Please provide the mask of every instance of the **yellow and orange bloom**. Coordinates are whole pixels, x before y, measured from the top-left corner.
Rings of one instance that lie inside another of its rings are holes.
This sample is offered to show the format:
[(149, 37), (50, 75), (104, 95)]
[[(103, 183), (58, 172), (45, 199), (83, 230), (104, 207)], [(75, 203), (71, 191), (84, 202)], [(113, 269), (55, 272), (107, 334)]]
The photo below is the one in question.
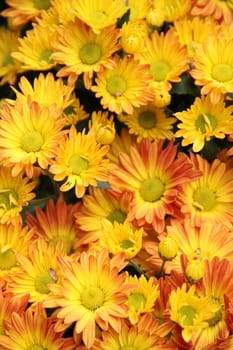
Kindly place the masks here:
[(107, 112), (103, 112), (99, 111), (97, 112), (93, 111), (91, 115), (91, 119), (89, 123), (89, 130), (93, 131), (95, 135), (97, 142), (102, 145), (106, 144), (111, 144), (113, 141), (115, 137), (116, 132), (114, 120), (113, 121), (114, 115), (109, 115), (109, 113)]
[(208, 17), (208, 16), (213, 18), (217, 21), (221, 23), (225, 22), (229, 24), (232, 23), (233, 17), (233, 4), (232, 0), (220, 1), (222, 0), (195, 0), (193, 3), (192, 7), (191, 14), (195, 16), (199, 16), (199, 15)]

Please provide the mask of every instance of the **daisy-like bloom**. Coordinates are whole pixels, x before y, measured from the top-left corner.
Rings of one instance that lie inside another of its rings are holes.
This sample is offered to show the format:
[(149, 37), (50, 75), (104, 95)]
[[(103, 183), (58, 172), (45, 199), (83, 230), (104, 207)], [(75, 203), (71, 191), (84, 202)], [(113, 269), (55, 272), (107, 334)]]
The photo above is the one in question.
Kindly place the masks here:
[(92, 28), (92, 29), (96, 34), (100, 34), (103, 29), (112, 25), (115, 25), (117, 20), (128, 10), (123, 0), (117, 0), (110, 2), (107, 0), (87, 0), (84, 2), (81, 0), (72, 0), (71, 3), (72, 13), (73, 11), (74, 15), (80, 19), (85, 23)]
[[(100, 252), (92, 251), (81, 253), (79, 260), (69, 260), (64, 257), (58, 258), (59, 264), (63, 277), (62, 284), (50, 286), (54, 295), (44, 303), (44, 307), (60, 307), (56, 315), (58, 319), (62, 319), (64, 323), (62, 327), (68, 328), (73, 323), (75, 323), (74, 332), (78, 334), (82, 333), (82, 339), (85, 345), (89, 348), (93, 345), (95, 337), (97, 324), (103, 330), (107, 330), (110, 325), (115, 331), (120, 332), (121, 326), (120, 319), (126, 317), (125, 301), (127, 300), (127, 294), (135, 285), (125, 282), (126, 277), (126, 273), (118, 274), (126, 266), (124, 253), (119, 254), (110, 259), (107, 249)], [(56, 331), (59, 331), (59, 323)]]
[(35, 194), (32, 192), (36, 185), (36, 181), (32, 181), (21, 173), (16, 177), (12, 176), (11, 169), (6, 167), (1, 166), (0, 169), (0, 223), (3, 224), (7, 223), (8, 224), (12, 223), (13, 225), (17, 225), (22, 222), (21, 214), (23, 207), (27, 206), (30, 200), (34, 198)]
[(13, 84), (15, 83), (16, 78), (17, 74), (22, 72), (21, 65), (21, 64), (18, 60), (13, 58), (11, 54), (14, 51), (18, 49), (19, 44), (18, 39), (20, 34), (16, 31), (12, 31), (2, 26), (0, 28), (0, 85), (2, 85), (6, 83)]
[(120, 195), (113, 192), (114, 191), (91, 187), (89, 190), (89, 194), (86, 194), (83, 198), (82, 204), (74, 215), (79, 228), (82, 232), (82, 237), (78, 240), (77, 245), (86, 244), (97, 241), (101, 238), (103, 234), (103, 230), (102, 225), (104, 220), (107, 220), (111, 223), (117, 222), (123, 224), (127, 217), (128, 211), (132, 197), (129, 193), (126, 192)]
[(190, 341), (193, 335), (200, 334), (201, 330), (208, 327), (208, 319), (214, 316), (215, 313), (218, 309), (218, 307), (214, 301), (210, 297), (204, 296), (198, 296), (196, 292), (196, 288), (193, 284), (187, 291), (187, 285), (183, 282), (182, 286), (172, 291), (169, 297), (169, 302), (170, 308), (169, 308), (171, 320), (179, 325), (182, 329), (182, 336), (185, 341), (188, 342)]
[(180, 195), (181, 205), (181, 210), (186, 216), (190, 217), (192, 225), (199, 226), (206, 220), (210, 220), (214, 223), (221, 223), (231, 228), (233, 221), (233, 214), (231, 208), (233, 201), (233, 185), (232, 166), (226, 164), (218, 159), (215, 159), (211, 164), (205, 159), (198, 155), (191, 154), (191, 158), (194, 170), (199, 170), (203, 173), (200, 178), (190, 183), (185, 183), (183, 187), (183, 191)]
[(162, 12), (164, 16), (164, 21), (169, 22), (174, 22), (174, 21), (187, 15), (191, 8), (191, 1), (189, 0), (152, 0), (152, 4), (153, 8)]
[(36, 208), (34, 216), (28, 212), (26, 214), (26, 221), (29, 227), (35, 229), (35, 235), (43, 238), (50, 242), (55, 246), (61, 241), (65, 252), (70, 255), (74, 249), (75, 244), (77, 239), (77, 228), (75, 222), (74, 213), (77, 209), (77, 205), (67, 204), (61, 195), (60, 195), (56, 203), (51, 199), (48, 201), (44, 210), (40, 208)]
[(182, 191), (183, 184), (192, 182), (201, 175), (196, 169), (194, 170), (191, 162), (187, 156), (181, 152), (177, 153), (177, 148), (171, 140), (165, 147), (163, 141), (155, 142), (145, 139), (139, 144), (131, 147), (130, 154), (122, 153), (119, 155), (120, 163), (112, 172), (110, 180), (110, 185), (114, 190), (123, 191), (132, 191), (134, 196), (131, 205), (128, 216), (130, 221), (136, 219), (139, 225), (149, 224), (153, 226), (154, 230), (158, 232), (163, 232), (165, 225), (165, 215), (175, 215), (178, 203), (177, 202), (178, 193)]
[(12, 275), (10, 280), (6, 287), (6, 290), (15, 294), (15, 295), (22, 296), (26, 294), (30, 295), (29, 301), (33, 306), (49, 297), (51, 294), (50, 286), (53, 284), (60, 283), (62, 276), (57, 263), (57, 256), (64, 256), (65, 254), (62, 244), (57, 244), (55, 248), (53, 244), (46, 242), (46, 240), (42, 238), (37, 238), (28, 245), (28, 249), (27, 256), (20, 253), (16, 253), (16, 258), (21, 269), (17, 274)]
[(84, 72), (83, 80), (86, 88), (90, 88), (92, 84), (92, 78), (94, 73), (99, 71), (106, 67), (109, 69), (113, 68), (115, 64), (111, 57), (113, 53), (119, 50), (120, 46), (118, 42), (119, 36), (119, 30), (114, 27), (103, 29), (100, 34), (94, 33), (91, 28), (84, 23), (77, 19), (75, 22), (71, 22), (58, 30), (57, 39), (53, 44), (53, 48), (54, 52), (52, 58), (55, 62), (64, 66), (59, 70), (57, 74), (60, 78), (71, 74), (77, 77)]
[(101, 98), (100, 101), (104, 108), (108, 108), (110, 112), (120, 113), (125, 112), (128, 114), (133, 114), (134, 107), (138, 107), (145, 104), (154, 99), (154, 95), (149, 86), (152, 80), (152, 78), (149, 72), (149, 68), (148, 64), (141, 64), (132, 57), (126, 56), (122, 58), (115, 54), (114, 59), (117, 66), (111, 69), (106, 69), (101, 72), (97, 73), (97, 78), (95, 79), (96, 85), (93, 85), (91, 89), (95, 92), (97, 98)]
[[(201, 93), (205, 95), (209, 94), (212, 103), (217, 104), (221, 100), (221, 96), (233, 91), (233, 58), (232, 54), (233, 46), (233, 39), (220, 36), (215, 36), (209, 35), (207, 39), (201, 44), (197, 44), (195, 47), (195, 52), (192, 60), (194, 67), (190, 72), (191, 76), (195, 79), (195, 84), (201, 86)], [(221, 55), (223, 51), (225, 55)]]
[(22, 26), (26, 24), (27, 22), (35, 20), (37, 16), (39, 16), (42, 10), (48, 10), (51, 5), (52, 0), (40, 0), (36, 1), (32, 0), (23, 0), (25, 1), (17, 0), (6, 0), (8, 7), (1, 12), (1, 16), (11, 19), (12, 25), (15, 26)]
[(145, 39), (148, 37), (149, 33), (149, 28), (146, 20), (142, 20), (137, 20), (126, 22), (123, 25), (121, 29), (121, 37), (120, 41), (123, 49), (125, 53), (134, 55), (133, 54), (142, 52), (145, 48)]
[(202, 16), (207, 16), (212, 17), (216, 20), (220, 22), (227, 22), (228, 24), (232, 23), (233, 17), (233, 4), (232, 0), (220, 1), (222, 0), (195, 0), (193, 3), (191, 13), (192, 15), (197, 16), (201, 15)]
[(68, 137), (60, 143), (56, 153), (56, 157), (53, 164), (50, 167), (50, 171), (54, 176), (54, 181), (59, 181), (66, 180), (60, 187), (60, 191), (68, 191), (75, 186), (75, 193), (78, 198), (82, 198), (88, 185), (97, 186), (97, 181), (105, 181), (109, 179), (107, 173), (111, 166), (109, 160), (105, 157), (108, 151), (108, 145), (100, 146), (96, 141), (94, 134), (92, 133), (85, 134), (85, 129), (82, 133), (76, 131), (75, 127), (72, 125), (69, 131)]
[(2, 350), (18, 350), (19, 348), (22, 350), (29, 350), (27, 349), (36, 350), (48, 349), (55, 350), (63, 350), (61, 349), (74, 350), (76, 347), (73, 338), (62, 338), (63, 333), (55, 331), (54, 321), (53, 317), (49, 317), (46, 315), (46, 311), (40, 303), (34, 308), (36, 309), (29, 308), (22, 313), (13, 312), (11, 316), (11, 321), (7, 324), (6, 329), (5, 335), (0, 335), (0, 341)]
[[(27, 103), (28, 96), (30, 96), (32, 101), (35, 101), (42, 106), (45, 107), (55, 104), (58, 109), (64, 109), (69, 107), (74, 101), (74, 96), (72, 96), (73, 88), (64, 84), (62, 79), (55, 79), (53, 74), (50, 71), (46, 76), (42, 73), (39, 74), (38, 78), (35, 78), (32, 85), (28, 79), (24, 76), (22, 76), (18, 84), (20, 91), (13, 86), (12, 89), (16, 96), (17, 101), (21, 103)], [(7, 101), (12, 104), (14, 104), (15, 100), (8, 100)]]
[(103, 233), (99, 244), (104, 248), (108, 249), (109, 252), (115, 255), (121, 252), (125, 253), (127, 259), (131, 259), (137, 255), (140, 250), (142, 246), (142, 239), (144, 231), (143, 228), (138, 229), (133, 227), (126, 219), (122, 224), (116, 221), (112, 223), (108, 220), (103, 220), (102, 227)]
[(66, 120), (66, 126), (75, 125), (80, 121), (87, 119), (89, 116), (89, 114), (84, 110), (84, 106), (82, 105), (81, 104), (79, 98), (76, 97), (75, 93), (72, 93), (71, 98), (71, 104), (69, 101), (69, 105), (64, 109), (63, 114)]
[(29, 178), (33, 176), (35, 162), (42, 168), (46, 169), (51, 162), (58, 144), (63, 139), (66, 132), (63, 128), (65, 124), (65, 120), (61, 116), (61, 110), (57, 109), (56, 105), (52, 105), (48, 107), (44, 107), (33, 101), (28, 98), (26, 103), (17, 102), (12, 106), (5, 104), (1, 110), (0, 133), (1, 160), (6, 161), (8, 165), (12, 167), (12, 175), (17, 176), (21, 171), (25, 171)]
[(142, 106), (138, 108), (135, 108), (133, 114), (128, 116), (124, 114), (117, 117), (129, 128), (129, 133), (137, 136), (137, 142), (141, 142), (143, 138), (147, 138), (151, 140), (162, 140), (166, 139), (170, 140), (173, 136), (172, 128), (177, 118), (168, 117), (164, 109), (156, 107), (154, 103), (149, 103), (145, 106)]
[(167, 90), (171, 90), (172, 87), (171, 82), (178, 82), (181, 80), (180, 76), (188, 69), (187, 58), (187, 51), (185, 47), (181, 45), (177, 36), (173, 28), (164, 33), (160, 33), (157, 31), (153, 32), (150, 38), (147, 39), (146, 44), (146, 49), (142, 52), (134, 56), (140, 59), (141, 64), (149, 64), (150, 66), (149, 71), (153, 78), (153, 85), (157, 86), (158, 85), (164, 84)]
[(130, 10), (130, 22), (132, 22), (136, 20), (144, 19), (146, 18), (151, 6), (151, 1), (149, 0), (144, 0), (140, 1), (134, 0), (127, 0), (126, 3), (128, 7)]
[(212, 137), (222, 139), (226, 136), (233, 133), (233, 106), (226, 107), (224, 102), (222, 98), (217, 104), (211, 103), (210, 96), (208, 95), (206, 96), (196, 97), (193, 103), (188, 110), (175, 113), (174, 112), (174, 116), (181, 122), (177, 124), (178, 130), (174, 136), (183, 138), (181, 142), (182, 146), (186, 146), (192, 144), (192, 148), (194, 152), (198, 152), (203, 149), (206, 141), (210, 141)]
[(137, 287), (131, 291), (128, 297), (126, 304), (128, 308), (128, 317), (132, 325), (133, 324), (137, 324), (143, 313), (152, 313), (154, 306), (155, 302), (159, 295), (158, 285), (155, 278), (151, 276), (148, 280), (143, 274), (139, 277), (135, 276), (128, 276), (127, 281), (136, 283)]
[(12, 52), (12, 57), (16, 59), (21, 62), (23, 70), (48, 70), (52, 68), (56, 65), (51, 56), (53, 52), (51, 41), (55, 40), (56, 32), (48, 27), (38, 25), (34, 25), (33, 29), (27, 31), (25, 36), (18, 39), (19, 43), (17, 51)]
[(115, 129), (115, 125), (113, 120), (114, 116), (109, 114), (106, 110), (106, 112), (98, 111), (99, 112), (93, 111), (91, 117), (91, 119), (88, 126), (89, 126), (89, 130), (91, 130), (94, 132), (97, 142), (103, 145), (106, 144), (111, 144), (113, 141), (115, 137), (116, 130)]
[(10, 223), (8, 224), (0, 224), (0, 283), (3, 287), (7, 280), (9, 280), (11, 276), (18, 273), (22, 269), (17, 261), (16, 254), (20, 253), (23, 255), (27, 256), (27, 245), (31, 244), (31, 242), (33, 237), (34, 229), (29, 230), (28, 227), (22, 227), (22, 224), (15, 225), (15, 226)]

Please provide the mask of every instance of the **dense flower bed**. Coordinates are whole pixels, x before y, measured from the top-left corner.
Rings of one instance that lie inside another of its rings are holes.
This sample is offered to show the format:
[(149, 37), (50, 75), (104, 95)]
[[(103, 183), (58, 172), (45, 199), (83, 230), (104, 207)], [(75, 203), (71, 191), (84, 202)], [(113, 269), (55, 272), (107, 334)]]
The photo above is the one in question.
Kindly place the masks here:
[(233, 75), (233, 1), (209, 0), (7, 0), (1, 4), (0, 49), (0, 327), (0, 349), (6, 350), (160, 350), (212, 350), (233, 348)]

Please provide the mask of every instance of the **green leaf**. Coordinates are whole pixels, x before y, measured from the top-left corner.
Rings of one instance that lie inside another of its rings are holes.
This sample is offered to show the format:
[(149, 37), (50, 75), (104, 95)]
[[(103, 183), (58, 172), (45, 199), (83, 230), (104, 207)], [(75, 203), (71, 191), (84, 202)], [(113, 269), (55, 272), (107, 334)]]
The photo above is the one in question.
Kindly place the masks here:
[(172, 86), (171, 94), (185, 95), (200, 96), (200, 88), (194, 84), (194, 80), (193, 79), (188, 73), (185, 73), (181, 75), (181, 81), (178, 83), (173, 83), (173, 88)]

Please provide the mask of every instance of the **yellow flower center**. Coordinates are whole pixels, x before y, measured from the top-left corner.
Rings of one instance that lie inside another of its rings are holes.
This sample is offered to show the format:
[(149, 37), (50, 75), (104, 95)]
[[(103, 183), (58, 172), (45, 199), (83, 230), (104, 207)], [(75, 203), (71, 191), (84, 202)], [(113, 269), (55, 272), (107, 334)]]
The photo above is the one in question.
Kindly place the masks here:
[(107, 91), (113, 96), (118, 97), (122, 95), (123, 95), (126, 90), (127, 86), (126, 82), (121, 76), (117, 75), (113, 75), (107, 80), (106, 87)]
[(141, 113), (140, 113), (138, 117), (138, 119), (139, 125), (145, 129), (151, 129), (155, 127), (156, 125), (156, 116), (154, 112), (150, 111), (145, 111)]
[(150, 72), (152, 75), (155, 81), (161, 81), (166, 80), (167, 75), (171, 68), (169, 64), (167, 62), (163, 61), (158, 61), (153, 63), (152, 63), (150, 68)]
[(210, 327), (213, 327), (219, 322), (223, 319), (223, 312), (222, 314), (223, 307), (219, 301), (217, 299), (216, 301), (219, 305), (219, 309), (215, 312), (213, 317), (207, 320), (208, 323)]
[(126, 213), (125, 213), (119, 209), (115, 209), (112, 213), (111, 212), (107, 218), (107, 219), (113, 223), (115, 221), (120, 222), (118, 223), (123, 223), (125, 221), (126, 217)]
[(124, 240), (120, 242), (120, 247), (124, 250), (130, 249), (130, 248), (134, 247), (134, 243), (129, 240)]
[(11, 53), (7, 53), (3, 58), (2, 65), (4, 66), (13, 65), (14, 63), (14, 61), (11, 55)]
[(69, 162), (69, 166), (73, 174), (74, 173), (76, 175), (80, 175), (83, 171), (87, 170), (89, 166), (89, 164), (88, 160), (87, 160), (78, 154), (73, 154), (70, 158)]
[(121, 345), (120, 350), (138, 350), (138, 347), (132, 346), (122, 346)]
[(215, 206), (216, 202), (216, 196), (214, 192), (210, 189), (206, 187), (201, 187), (196, 190), (194, 194), (194, 205), (199, 209), (205, 211), (209, 211)]
[(50, 0), (33, 0), (34, 5), (36, 9), (41, 10), (43, 9), (46, 10), (50, 7)]
[(101, 49), (97, 44), (93, 43), (90, 43), (85, 45), (79, 50), (79, 56), (82, 63), (90, 65), (94, 64), (100, 60), (102, 54)]
[(211, 115), (205, 114), (201, 115), (199, 115), (195, 123), (195, 125), (198, 130), (200, 129), (203, 134), (207, 132), (213, 131), (216, 128), (217, 124), (215, 117)]
[(32, 345), (28, 348), (26, 349), (29, 350), (45, 350), (48, 348), (45, 348), (42, 346), (38, 344), (34, 344)]
[(83, 306), (88, 309), (93, 311), (97, 309), (103, 305), (105, 300), (105, 295), (103, 291), (98, 287), (89, 287), (85, 289), (84, 289), (80, 296), (80, 299)]
[(136, 293), (131, 293), (128, 298), (128, 304), (129, 308), (132, 307), (134, 307), (136, 311), (137, 311), (146, 304), (146, 300), (144, 295), (142, 293), (138, 293), (134, 292)]
[(56, 282), (55, 275), (52, 274), (56, 272), (51, 269), (47, 270), (49, 271), (45, 271), (36, 276), (34, 283), (35, 287), (35, 288), (39, 293), (44, 294), (48, 294), (50, 291), (48, 284)]
[(6, 209), (8, 210), (16, 206), (17, 204), (17, 194), (14, 189), (3, 189), (1, 190), (0, 191), (0, 208), (4, 209), (5, 211)]
[(24, 135), (21, 141), (21, 146), (24, 151), (29, 153), (30, 152), (35, 152), (39, 151), (44, 143), (44, 139), (40, 132), (36, 131), (32, 131)]
[(154, 202), (159, 200), (162, 196), (164, 192), (165, 187), (161, 180), (158, 178), (154, 178), (152, 179), (148, 179), (142, 182), (140, 189), (140, 193), (143, 199), (144, 200), (150, 202)]
[(3, 270), (8, 270), (17, 265), (17, 260), (14, 251), (10, 248), (6, 248), (5, 250), (3, 246), (0, 251), (0, 269)]
[(53, 52), (52, 50), (43, 50), (45, 51), (41, 52), (39, 60), (41, 62), (45, 61), (48, 64), (52, 64), (53, 62), (52, 58), (51, 57), (51, 56)]
[(183, 326), (189, 326), (193, 325), (194, 319), (196, 314), (196, 310), (190, 306), (188, 305), (184, 305), (178, 310), (178, 314), (180, 317), (180, 321), (181, 321), (180, 325)]
[(106, 11), (95, 11), (90, 14), (90, 16), (91, 24), (95, 26), (101, 26), (105, 24), (108, 17), (107, 16), (105, 12)]
[(212, 69), (212, 75), (213, 79), (214, 79), (220, 82), (227, 82), (233, 79), (233, 68), (231, 65), (223, 63), (219, 63), (219, 64), (214, 65)]

